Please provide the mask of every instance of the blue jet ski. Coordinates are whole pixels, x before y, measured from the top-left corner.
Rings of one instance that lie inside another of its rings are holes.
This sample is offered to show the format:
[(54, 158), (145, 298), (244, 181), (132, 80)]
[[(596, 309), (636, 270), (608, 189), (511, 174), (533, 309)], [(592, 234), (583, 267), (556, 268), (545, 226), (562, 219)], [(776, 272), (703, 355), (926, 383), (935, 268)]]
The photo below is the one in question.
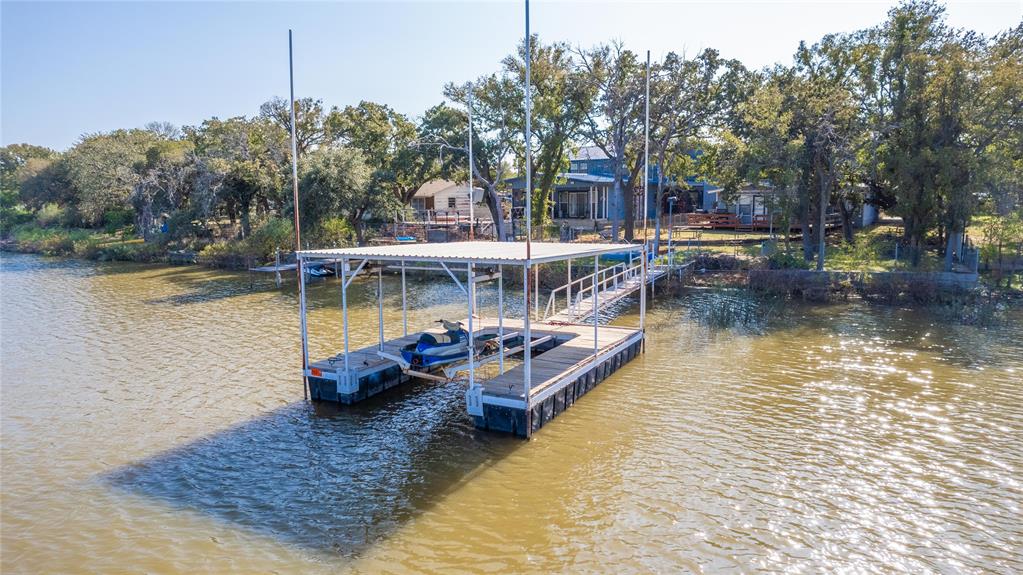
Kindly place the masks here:
[[(439, 320), (444, 326), (446, 331), (442, 333), (422, 333), (416, 343), (404, 346), (401, 350), (402, 358), (413, 367), (421, 368), (436, 367), (460, 360), (468, 360), (468, 341), (469, 335), (460, 322), (455, 323), (444, 320)], [(485, 334), (476, 337), (476, 343), (477, 349), (485, 349), (490, 340), (496, 339), (497, 334)]]
[(307, 270), (307, 274), (313, 277), (326, 277), (334, 274), (334, 272), (325, 266), (321, 265), (308, 267)]

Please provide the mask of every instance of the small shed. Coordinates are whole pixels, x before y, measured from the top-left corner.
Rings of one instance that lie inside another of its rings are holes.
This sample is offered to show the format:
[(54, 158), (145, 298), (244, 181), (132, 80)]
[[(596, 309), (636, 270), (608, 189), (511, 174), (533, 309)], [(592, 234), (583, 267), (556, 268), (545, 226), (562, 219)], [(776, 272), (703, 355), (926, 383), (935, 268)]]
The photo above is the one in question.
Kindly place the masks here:
[[(437, 179), (426, 183), (417, 190), (412, 199), (412, 207), (416, 212), (418, 219), (425, 221), (435, 220), (439, 217), (443, 219), (451, 219), (468, 220), (470, 212), (468, 185), (447, 180)], [(483, 202), (484, 198), (484, 190), (476, 186), (473, 191), (473, 201), (475, 202), (474, 217), (479, 220), (489, 221), (491, 218), (489, 210)]]

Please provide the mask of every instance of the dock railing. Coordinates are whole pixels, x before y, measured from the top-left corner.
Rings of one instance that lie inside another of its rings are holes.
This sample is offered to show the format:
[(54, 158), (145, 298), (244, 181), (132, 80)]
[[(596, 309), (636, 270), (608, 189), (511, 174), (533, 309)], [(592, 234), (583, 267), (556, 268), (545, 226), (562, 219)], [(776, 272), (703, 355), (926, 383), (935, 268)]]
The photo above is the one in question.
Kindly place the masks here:
[[(551, 291), (542, 319), (547, 319), (567, 310), (572, 317), (578, 317), (580, 313), (580, 305), (585, 298), (593, 295), (595, 288), (600, 291), (604, 291), (610, 286), (617, 288), (620, 284), (633, 279), (638, 278), (642, 275), (642, 261), (631, 266), (625, 262), (606, 268), (571, 281)], [(558, 301), (563, 297), (565, 305), (562, 309), (558, 307)], [(587, 315), (593, 311), (588, 311), (582, 315)], [(559, 295), (564, 291), (564, 296)]]

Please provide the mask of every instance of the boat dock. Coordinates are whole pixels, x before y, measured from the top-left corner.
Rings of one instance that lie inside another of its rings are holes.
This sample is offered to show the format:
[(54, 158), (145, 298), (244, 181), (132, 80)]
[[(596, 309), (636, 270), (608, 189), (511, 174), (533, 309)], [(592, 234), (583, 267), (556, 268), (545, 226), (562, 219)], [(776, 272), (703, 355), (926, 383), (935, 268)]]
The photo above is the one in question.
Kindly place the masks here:
[[(351, 404), (416, 378), (445, 381), (465, 381), (466, 411), (477, 427), (529, 437), (643, 350), (646, 290), (640, 288), (667, 271), (651, 268), (643, 246), (608, 244), (499, 243), (489, 242), (457, 242), (453, 243), (380, 246), (360, 248), (299, 251), (301, 268), (326, 260), (340, 261), (344, 349), (330, 359), (309, 360), (304, 281), (299, 288), (304, 374), (311, 399)], [(402, 348), (415, 344), (425, 331), (408, 331), (404, 274), (411, 270), (431, 270), (447, 274), (466, 296), (466, 315), (461, 322), (468, 334), (465, 354), (456, 360), (426, 367), (410, 362), (402, 356)], [(350, 350), (346, 292), (352, 280), (361, 273), (377, 275), (379, 318), (377, 345)], [(400, 268), (402, 280), (403, 336), (391, 339), (384, 339), (382, 270)], [(545, 313), (540, 313), (539, 300), (530, 281), (530, 269), (555, 261), (568, 261), (568, 283), (551, 293)], [(640, 295), (640, 325), (633, 327), (599, 325), (599, 310), (637, 291)], [(525, 288), (521, 297), (526, 311), (521, 318), (505, 317), (503, 280), (508, 269), (520, 271)], [(481, 317), (476, 314), (476, 285), (496, 280), (499, 292), (497, 317)], [(634, 253), (637, 261), (600, 268), (601, 254)], [(573, 280), (571, 261), (592, 261), (593, 271)]]
[[(639, 353), (643, 332), (634, 328), (601, 326), (596, 340), (592, 325), (537, 323), (532, 324), (532, 336), (543, 341), (533, 346), (528, 403), (531, 413), (527, 413), (521, 335), (523, 321), (508, 319), (503, 324), (515, 338), (512, 349), (504, 358), (517, 364), (495, 377), (482, 380), (473, 400), (477, 408), (471, 414), (477, 427), (524, 436), (530, 435), (573, 404), (579, 398)], [(312, 399), (353, 404), (418, 377), (403, 370), (398, 362), (380, 356), (378, 344), (349, 352), (355, 385), (343, 392), (343, 358), (338, 356), (314, 362), (310, 365), (309, 386)], [(401, 347), (417, 342), (421, 331), (406, 336), (385, 341), (383, 347), (385, 353), (397, 355)], [(498, 321), (490, 318), (479, 318), (476, 334), (497, 333)], [(599, 352), (594, 361), (594, 348)]]

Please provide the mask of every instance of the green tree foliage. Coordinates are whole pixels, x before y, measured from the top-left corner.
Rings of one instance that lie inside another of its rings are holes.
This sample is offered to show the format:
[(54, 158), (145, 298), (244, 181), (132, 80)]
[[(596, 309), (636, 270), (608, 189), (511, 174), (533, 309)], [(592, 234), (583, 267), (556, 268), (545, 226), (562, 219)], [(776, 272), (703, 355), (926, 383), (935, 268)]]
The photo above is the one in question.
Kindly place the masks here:
[(222, 202), (231, 222), (240, 221), (242, 237), (251, 234), (251, 220), (254, 210), (268, 216), (273, 212), (280, 213), (284, 198), (287, 158), (287, 146), (286, 133), (264, 118), (248, 119), (239, 117), (226, 120), (210, 119), (190, 132), (195, 151), (203, 160), (197, 175), (204, 183), (204, 193), (213, 192)]
[(414, 145), (420, 138), (418, 127), (405, 116), (385, 105), (364, 101), (357, 106), (350, 106), (331, 116), (331, 130), (335, 135), (336, 140), (347, 146), (359, 149), (372, 170), (370, 186), (373, 193), (387, 193), (393, 195), (399, 206), (410, 203), (413, 195), (423, 183), (439, 175), (439, 165), (434, 155), (422, 148)]
[[(970, 221), (983, 209), (1005, 219), (1023, 206), (1023, 22), (990, 39), (946, 25), (944, 7), (932, 0), (906, 0), (894, 7), (878, 26), (798, 46), (791, 63), (753, 72), (707, 48), (691, 57), (672, 53), (651, 65), (650, 99), (645, 98), (645, 62), (619, 42), (577, 49), (560, 42), (544, 43), (534, 36), (528, 56), (524, 44), (497, 64), (495, 73), (442, 88), (446, 100), (413, 120), (383, 104), (365, 101), (339, 110), (311, 97), (295, 101), (297, 158), (301, 169), (301, 220), (332, 243), (365, 242), (367, 220), (386, 220), (408, 204), (419, 186), (438, 176), (481, 186), (499, 238), (507, 238), (502, 200), (509, 175), (523, 175), (525, 151), (525, 61), (531, 62), (532, 220), (541, 224), (572, 149), (594, 144), (608, 155), (614, 180), (609, 209), (614, 240), (621, 236), (620, 214), (625, 216), (625, 239), (633, 240), (635, 196), (644, 183), (644, 107), (650, 106), (650, 163), (656, 167), (655, 204), (659, 217), (665, 190), (696, 176), (722, 186), (724, 199), (734, 201), (743, 188), (769, 188), (766, 204), (783, 230), (801, 224), (803, 260), (823, 267), (822, 219), (829, 213), (841, 213), (848, 241), (855, 212), (866, 201), (904, 219), (904, 240), (915, 263), (926, 249), (944, 250), (949, 269)], [(87, 135), (64, 154), (23, 143), (0, 148), (0, 224), (5, 232), (24, 220), (123, 229), (131, 223), (142, 238), (211, 240), (230, 233), (247, 241), (258, 233), (275, 240), (294, 231), (280, 223), (291, 216), (291, 102), (275, 97), (262, 105), (256, 117), (213, 118), (183, 130), (165, 123)], [(468, 109), (471, 104), (473, 165), (468, 166)], [(153, 234), (166, 222), (169, 234)]]
[(380, 193), (372, 188), (373, 169), (366, 163), (364, 154), (356, 148), (331, 148), (320, 149), (308, 155), (300, 179), (300, 187), (302, 202), (302, 213), (306, 215), (305, 221), (315, 226), (325, 219), (335, 217), (344, 219), (350, 224), (360, 245), (365, 242), (365, 220), (371, 214), (382, 214), (391, 213), (401, 205), (396, 197), (388, 193)]
[(631, 242), (634, 234), (634, 207), (632, 190), (626, 190), (626, 182), (635, 182), (635, 176), (630, 179), (627, 163), (631, 147), (643, 137), (645, 85), (644, 67), (635, 53), (616, 42), (591, 49), (577, 51), (577, 66), (589, 84), (588, 89), (594, 93), (593, 104), (586, 113), (583, 134), (604, 152), (612, 162), (614, 179), (613, 188), (608, 208), (611, 214), (613, 240), (617, 241), (619, 236), (619, 212), (623, 213), (625, 220), (625, 239)]
[(66, 154), (65, 159), (70, 180), (76, 191), (79, 212), (84, 222), (94, 224), (102, 224), (104, 213), (131, 208), (131, 199), (136, 179), (135, 167), (145, 164), (147, 152), (159, 140), (159, 136), (147, 130), (117, 130), (107, 134), (91, 134), (86, 136)]
[[(318, 146), (330, 142), (335, 136), (331, 128), (332, 123), (325, 112), (321, 100), (310, 98), (302, 98), (295, 101), (296, 130), (296, 148), (300, 157)], [(260, 105), (260, 117), (270, 125), (279, 129), (280, 133), (275, 137), (286, 139), (290, 138), (291, 128), (291, 110), (288, 100), (276, 97)], [(334, 116), (337, 112), (333, 110), (329, 116)]]
[(651, 162), (659, 175), (655, 191), (656, 221), (655, 250), (659, 244), (661, 216), (666, 183), (670, 180), (682, 182), (691, 175), (696, 164), (689, 154), (700, 147), (700, 141), (709, 136), (711, 131), (725, 126), (729, 115), (748, 84), (748, 73), (738, 61), (721, 59), (716, 50), (706, 49), (691, 59), (670, 52), (662, 62), (652, 67), (650, 83), (650, 142)]
[[(477, 80), (473, 87), (473, 181), (484, 187), (484, 198), (495, 224), (496, 236), (502, 239), (508, 237), (504, 226), (504, 213), (499, 194), (507, 172), (506, 160), (512, 151), (516, 136), (514, 112), (504, 91), (508, 85), (508, 79), (494, 75)], [(417, 144), (422, 150), (436, 153), (439, 172), (445, 179), (468, 180), (468, 113), (443, 103), (427, 110), (420, 125), (421, 139)], [(468, 86), (449, 85), (445, 89), (447, 98), (468, 106)]]
[[(543, 44), (535, 34), (530, 44), (531, 49), (530, 62), (532, 114), (531, 125), (533, 150), (531, 180), (534, 186), (532, 202), (532, 218), (534, 224), (542, 224), (548, 213), (553, 189), (561, 172), (566, 171), (570, 152), (591, 107), (594, 94), (592, 85), (574, 64), (573, 54), (568, 43)], [(524, 135), (525, 125), (524, 93), (525, 73), (525, 42), (516, 54), (507, 56), (501, 63), (505, 79), (502, 96), (515, 111), (515, 128)], [(514, 148), (524, 169), (524, 139)]]

